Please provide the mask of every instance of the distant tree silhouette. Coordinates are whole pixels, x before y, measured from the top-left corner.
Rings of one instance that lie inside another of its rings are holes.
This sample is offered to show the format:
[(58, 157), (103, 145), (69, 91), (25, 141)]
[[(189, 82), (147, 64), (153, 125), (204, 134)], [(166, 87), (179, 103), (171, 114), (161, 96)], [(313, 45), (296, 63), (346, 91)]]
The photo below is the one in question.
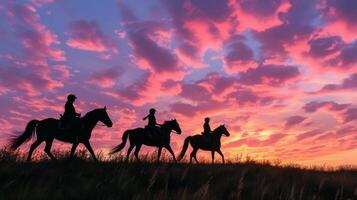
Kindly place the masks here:
[(112, 149), (111, 154), (118, 152), (124, 148), (129, 136), (130, 145), (128, 149), (126, 159), (129, 160), (130, 153), (136, 146), (134, 154), (137, 160), (139, 160), (138, 154), (142, 145), (158, 147), (158, 161), (160, 158), (162, 148), (166, 148), (170, 153), (173, 157), (174, 161), (176, 160), (174, 153), (170, 145), (170, 135), (173, 129), (177, 134), (181, 134), (181, 129), (176, 119), (174, 119), (169, 121), (165, 121), (163, 125), (162, 124), (160, 128), (161, 134), (157, 134), (152, 137), (148, 135), (144, 128), (139, 128), (127, 130), (124, 133), (122, 137), (122, 143)]
[(198, 135), (190, 136), (185, 139), (183, 147), (181, 152), (177, 160), (181, 160), (184, 156), (190, 143), (193, 149), (190, 155), (190, 163), (192, 163), (192, 159), (193, 157), (198, 164), (198, 162), (196, 155), (197, 151), (200, 149), (207, 151), (211, 151), (212, 161), (213, 164), (214, 160), (214, 153), (216, 152), (221, 155), (223, 164), (224, 162), (224, 156), (220, 149), (221, 145), (220, 139), (221, 139), (222, 134), (229, 136), (230, 134), (224, 125), (220, 125), (220, 126), (213, 130), (211, 135), (207, 136), (203, 135)]
[[(10, 143), (10, 148), (14, 150), (16, 149), (25, 142), (31, 139), (32, 136), (36, 135), (37, 137), (36, 141), (31, 145), (27, 159), (30, 162), (33, 151), (45, 140), (46, 145), (44, 151), (51, 159), (56, 159), (51, 152), (51, 147), (54, 139), (73, 144), (72, 147), (70, 156), (73, 157), (75, 151), (79, 143), (83, 143), (88, 150), (91, 154), (94, 160), (97, 160), (94, 153), (89, 141), (92, 131), (96, 125), (99, 121), (103, 123), (108, 127), (112, 127), (113, 124), (106, 111), (106, 107), (103, 108), (96, 109), (89, 112), (82, 118), (79, 121), (79, 129), (75, 129), (71, 131), (65, 130), (59, 128), (59, 120), (51, 118), (48, 118), (40, 121), (38, 120), (31, 120), (27, 125), (24, 133), (20, 135), (13, 138)], [(79, 131), (75, 133), (72, 131)]]

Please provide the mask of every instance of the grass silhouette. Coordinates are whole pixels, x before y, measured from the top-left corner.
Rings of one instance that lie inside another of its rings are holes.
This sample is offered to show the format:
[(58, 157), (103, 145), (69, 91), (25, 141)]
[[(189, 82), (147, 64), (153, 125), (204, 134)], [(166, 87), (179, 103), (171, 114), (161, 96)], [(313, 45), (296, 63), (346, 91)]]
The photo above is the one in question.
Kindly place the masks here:
[(329, 199), (334, 200), (357, 199), (357, 170), (352, 168), (343, 168), (332, 170), (322, 169), (309, 169), (296, 166), (284, 166), (267, 163), (257, 163), (252, 160), (237, 163), (217, 164), (202, 164), (172, 163), (167, 160), (159, 163), (154, 162), (155, 156), (147, 155), (144, 162), (125, 162), (121, 155), (105, 159), (100, 153), (98, 157), (101, 161), (96, 163), (92, 161), (85, 151), (77, 152), (77, 158), (73, 160), (68, 160), (68, 154), (61, 152), (54, 152), (59, 161), (52, 161), (38, 154), (34, 162), (24, 162), (25, 156), (18, 152), (10, 152), (4, 149), (0, 151), (0, 199), (129, 199), (250, 199), (273, 200), (277, 199), (298, 200), (318, 199), (322, 200)]

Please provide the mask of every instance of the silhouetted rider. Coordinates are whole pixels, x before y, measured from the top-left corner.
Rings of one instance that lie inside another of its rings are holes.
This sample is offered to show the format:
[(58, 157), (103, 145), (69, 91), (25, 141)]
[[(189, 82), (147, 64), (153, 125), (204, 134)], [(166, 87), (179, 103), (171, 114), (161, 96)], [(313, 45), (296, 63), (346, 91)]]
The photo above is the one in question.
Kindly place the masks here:
[(76, 112), (75, 108), (73, 104), (75, 101), (77, 97), (73, 94), (71, 94), (67, 96), (67, 101), (65, 105), (65, 111), (61, 119), (61, 128), (66, 128), (64, 129), (73, 128), (74, 123), (78, 122), (78, 116), (79, 118), (81, 114)]
[(209, 136), (211, 133), (211, 129), (209, 124), (210, 120), (209, 116), (208, 118), (207, 116), (205, 119), (205, 122), (203, 126), (204, 130), (202, 133), (202, 135), (207, 136)]
[(148, 123), (146, 127), (145, 127), (147, 130), (148, 135), (151, 137), (155, 134), (154, 133), (158, 131), (158, 129), (157, 125), (158, 125), (160, 126), (161, 125), (156, 122), (155, 112), (157, 111), (153, 108), (152, 108), (149, 110), (149, 114), (142, 119), (144, 120), (148, 119)]

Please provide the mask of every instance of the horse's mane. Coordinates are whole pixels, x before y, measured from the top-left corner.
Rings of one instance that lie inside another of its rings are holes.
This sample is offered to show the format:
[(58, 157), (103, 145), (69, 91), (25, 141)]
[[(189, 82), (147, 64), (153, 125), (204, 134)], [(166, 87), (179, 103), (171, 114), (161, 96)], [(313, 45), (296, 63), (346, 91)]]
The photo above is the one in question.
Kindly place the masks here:
[(224, 127), (224, 125), (220, 125), (212, 131), (212, 133), (216, 133), (217, 131), (223, 127)]
[(86, 118), (95, 114), (96, 113), (97, 113), (102, 110), (104, 109), (102, 108), (96, 108), (98, 109), (94, 109), (86, 113), (82, 118)]
[(163, 125), (164, 124), (166, 124), (170, 123), (176, 119), (171, 119), (173, 120), (168, 120), (164, 121)]

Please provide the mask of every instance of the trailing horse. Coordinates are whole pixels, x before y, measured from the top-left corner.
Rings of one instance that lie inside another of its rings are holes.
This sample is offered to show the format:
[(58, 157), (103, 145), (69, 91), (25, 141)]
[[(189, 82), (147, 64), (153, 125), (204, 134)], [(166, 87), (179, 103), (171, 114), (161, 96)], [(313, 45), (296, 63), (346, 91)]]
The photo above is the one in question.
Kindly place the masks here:
[(45, 140), (46, 145), (44, 151), (51, 159), (56, 159), (51, 152), (52, 143), (54, 139), (60, 140), (60, 141), (73, 144), (72, 147), (70, 156), (73, 157), (75, 151), (79, 143), (83, 143), (88, 150), (91, 154), (94, 160), (98, 161), (97, 160), (94, 153), (89, 141), (92, 131), (96, 125), (99, 121), (103, 123), (108, 127), (112, 127), (113, 124), (106, 111), (106, 107), (100, 109), (96, 109), (89, 112), (83, 117), (80, 120), (80, 127), (77, 133), (73, 133), (73, 131), (63, 130), (59, 128), (59, 119), (49, 118), (40, 121), (38, 120), (31, 120), (27, 125), (24, 133), (18, 136), (13, 138), (10, 143), (10, 148), (15, 151), (16, 149), (36, 135), (37, 137), (36, 141), (31, 145), (27, 159), (30, 162), (33, 151)]
[(198, 164), (198, 162), (196, 156), (197, 151), (200, 149), (207, 151), (211, 151), (212, 161), (213, 164), (214, 160), (214, 153), (216, 152), (221, 155), (223, 164), (224, 162), (224, 156), (220, 149), (221, 145), (220, 139), (221, 139), (222, 134), (229, 136), (230, 134), (224, 125), (222, 125), (213, 130), (210, 136), (196, 135), (187, 137), (184, 142), (184, 145), (180, 154), (177, 160), (181, 160), (184, 156), (190, 143), (191, 147), (192, 146), (193, 150), (190, 155), (190, 163), (192, 163), (192, 159), (193, 157)]
[(177, 134), (181, 134), (181, 128), (175, 118), (174, 120), (166, 121), (164, 123), (161, 127), (160, 135), (155, 136), (154, 138), (148, 137), (144, 128), (139, 128), (127, 130), (124, 133), (122, 139), (122, 143), (112, 149), (111, 154), (118, 152), (124, 148), (127, 140), (129, 137), (130, 145), (127, 152), (126, 160), (129, 160), (129, 156), (134, 147), (136, 147), (134, 153), (135, 157), (139, 160), (138, 154), (142, 145), (158, 147), (158, 161), (160, 158), (162, 148), (166, 148), (170, 153), (173, 157), (174, 161), (176, 160), (174, 153), (170, 145), (170, 135), (173, 129)]

